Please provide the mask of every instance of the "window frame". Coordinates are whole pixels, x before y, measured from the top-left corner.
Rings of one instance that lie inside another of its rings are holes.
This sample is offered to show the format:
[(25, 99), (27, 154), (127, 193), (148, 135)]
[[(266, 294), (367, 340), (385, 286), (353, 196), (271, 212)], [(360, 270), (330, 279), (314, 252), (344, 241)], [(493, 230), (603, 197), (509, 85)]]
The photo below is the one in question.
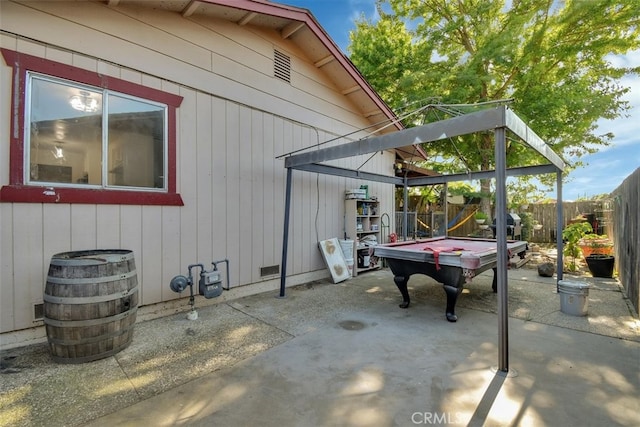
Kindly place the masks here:
[[(0, 202), (53, 203), (145, 205), (184, 206), (182, 198), (176, 191), (177, 159), (177, 126), (176, 121), (177, 111), (184, 97), (65, 64), (6, 49), (0, 48), (5, 63), (13, 69), (11, 97), (9, 168), (9, 184), (0, 188)], [(166, 191), (155, 191), (111, 187), (93, 188), (71, 187), (48, 182), (46, 185), (25, 183), (25, 134), (26, 94), (28, 77), (26, 72), (31, 72), (112, 91), (166, 105), (167, 109)]]

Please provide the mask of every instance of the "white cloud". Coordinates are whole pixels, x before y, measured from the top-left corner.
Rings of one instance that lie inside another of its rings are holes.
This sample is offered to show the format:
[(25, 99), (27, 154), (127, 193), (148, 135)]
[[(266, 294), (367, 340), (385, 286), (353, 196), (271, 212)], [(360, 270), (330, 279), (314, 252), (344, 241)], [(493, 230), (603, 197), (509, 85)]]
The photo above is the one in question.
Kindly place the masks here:
[(613, 66), (618, 67), (636, 67), (640, 66), (640, 49), (634, 50), (628, 52), (624, 55), (608, 55), (606, 58)]
[[(606, 133), (611, 131), (615, 136), (612, 144), (616, 147), (633, 144), (640, 144), (640, 125), (638, 121), (640, 118), (640, 76), (629, 74), (619, 80), (622, 86), (630, 88), (623, 98), (630, 104), (631, 108), (626, 112), (625, 116), (614, 120), (599, 120), (597, 133)], [(635, 50), (630, 52), (625, 55), (610, 55), (607, 59), (616, 67), (640, 67), (640, 50)], [(602, 147), (601, 151), (605, 151), (611, 149), (611, 147)]]
[(352, 24), (352, 28), (355, 28), (355, 21), (361, 18), (362, 14), (367, 19), (375, 22), (379, 19), (379, 15), (375, 4), (375, 0), (349, 0), (348, 3), (350, 21)]

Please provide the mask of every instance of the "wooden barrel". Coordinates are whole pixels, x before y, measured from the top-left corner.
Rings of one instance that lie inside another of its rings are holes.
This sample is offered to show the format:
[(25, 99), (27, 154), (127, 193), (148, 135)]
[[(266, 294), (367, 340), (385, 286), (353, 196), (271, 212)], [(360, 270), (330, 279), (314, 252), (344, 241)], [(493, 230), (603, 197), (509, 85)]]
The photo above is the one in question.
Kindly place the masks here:
[(101, 359), (115, 354), (128, 346), (132, 341), (138, 303), (138, 287), (134, 255), (131, 250), (95, 250), (68, 252), (54, 255), (51, 260), (44, 295), (44, 320), (50, 351), (54, 360), (61, 363), (82, 363)]

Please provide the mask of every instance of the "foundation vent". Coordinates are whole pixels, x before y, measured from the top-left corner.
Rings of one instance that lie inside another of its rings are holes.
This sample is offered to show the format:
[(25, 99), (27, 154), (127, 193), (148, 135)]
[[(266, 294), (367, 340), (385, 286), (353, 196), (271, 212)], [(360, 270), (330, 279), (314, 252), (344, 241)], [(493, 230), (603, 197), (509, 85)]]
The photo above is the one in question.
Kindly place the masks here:
[(45, 304), (42, 303), (38, 304), (34, 304), (34, 320), (36, 321), (43, 320), (44, 316), (44, 305)]
[(280, 273), (279, 266), (280, 265), (274, 265), (272, 266), (261, 267), (260, 270), (260, 276), (262, 277), (276, 275)]

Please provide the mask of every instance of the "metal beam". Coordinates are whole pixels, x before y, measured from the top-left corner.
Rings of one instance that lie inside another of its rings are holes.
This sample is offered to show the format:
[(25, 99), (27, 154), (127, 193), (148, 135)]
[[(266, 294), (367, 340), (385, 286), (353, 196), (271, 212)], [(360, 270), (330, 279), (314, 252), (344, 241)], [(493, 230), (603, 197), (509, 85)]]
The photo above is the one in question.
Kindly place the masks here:
[(417, 144), (424, 142), (429, 142), (451, 137), (491, 130), (502, 125), (503, 118), (502, 109), (496, 108), (468, 114), (384, 135), (366, 138), (361, 140), (309, 152), (290, 156), (285, 159), (286, 168), (312, 163), (316, 163), (345, 158)]
[(566, 165), (564, 162), (549, 146), (510, 109), (505, 109), (505, 124), (508, 129), (524, 141), (529, 146), (542, 155), (559, 169), (563, 172)]
[[(383, 183), (393, 184), (397, 186), (405, 186), (405, 179), (401, 177), (391, 176), (333, 166), (313, 163), (314, 164), (302, 165), (290, 168), (292, 169), (323, 174)], [(425, 186), (470, 180), (489, 179), (494, 178), (496, 174), (495, 170), (475, 172), (467, 174), (463, 173), (455, 174), (410, 178), (406, 178), (407, 187)], [(506, 176), (537, 175), (551, 173), (555, 173), (559, 170), (553, 165), (550, 164), (506, 169)]]
[(291, 168), (292, 169), (337, 176), (358, 179), (369, 181), (385, 183), (397, 185), (404, 185), (404, 181), (403, 178), (379, 174), (333, 166), (313, 163), (313, 164), (303, 165)]
[[(496, 170), (491, 170), (487, 171), (464, 173), (452, 174), (436, 176), (430, 176), (411, 178), (408, 181), (408, 186), (413, 187), (440, 184), (448, 182), (455, 182), (471, 180), (488, 179), (494, 178), (496, 174)], [(528, 167), (511, 168), (506, 170), (506, 175), (509, 176), (534, 175), (552, 173), (556, 173), (558, 170), (556, 166), (549, 164), (548, 165), (526, 166)]]

